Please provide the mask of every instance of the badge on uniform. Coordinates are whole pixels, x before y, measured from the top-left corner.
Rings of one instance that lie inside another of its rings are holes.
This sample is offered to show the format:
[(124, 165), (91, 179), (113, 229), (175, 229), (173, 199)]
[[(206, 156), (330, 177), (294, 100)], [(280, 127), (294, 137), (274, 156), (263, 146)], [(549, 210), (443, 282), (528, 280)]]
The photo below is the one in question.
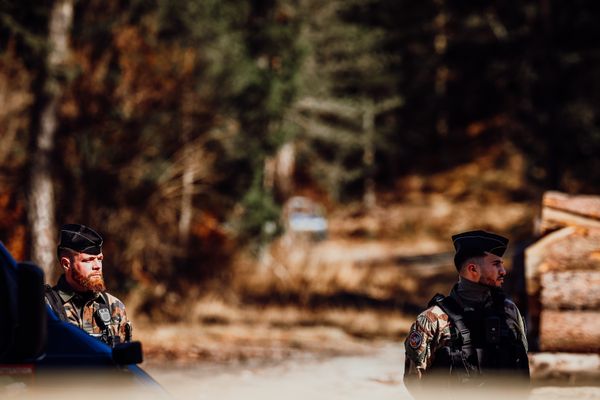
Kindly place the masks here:
[(103, 322), (105, 326), (109, 324), (111, 320), (111, 318), (110, 311), (107, 309), (109, 308), (100, 308), (97, 310), (98, 316), (99, 316), (101, 321)]
[(417, 331), (412, 331), (408, 339), (409, 346), (413, 348), (414, 349), (418, 349), (421, 345), (423, 340), (423, 336), (421, 332)]

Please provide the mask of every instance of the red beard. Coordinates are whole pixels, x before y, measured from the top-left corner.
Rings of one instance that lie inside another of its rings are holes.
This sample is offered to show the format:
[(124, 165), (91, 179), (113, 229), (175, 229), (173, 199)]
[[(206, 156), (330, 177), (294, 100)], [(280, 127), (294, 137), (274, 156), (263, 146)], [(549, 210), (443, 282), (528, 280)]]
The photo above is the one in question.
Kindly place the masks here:
[(79, 272), (73, 269), (73, 273), (72, 277), (74, 281), (87, 290), (94, 292), (101, 292), (106, 290), (106, 289), (102, 274), (98, 275), (91, 275), (85, 276)]

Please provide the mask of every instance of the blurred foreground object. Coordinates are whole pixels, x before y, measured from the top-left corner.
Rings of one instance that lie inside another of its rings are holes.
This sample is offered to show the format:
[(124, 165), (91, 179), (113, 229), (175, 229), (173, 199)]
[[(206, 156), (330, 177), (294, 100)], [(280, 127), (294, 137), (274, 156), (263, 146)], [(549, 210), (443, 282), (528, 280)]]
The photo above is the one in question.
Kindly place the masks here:
[[(543, 196), (541, 219), (539, 226), (539, 239), (526, 250), (526, 274), (530, 324), (531, 343), (537, 343), (541, 352), (580, 353), (578, 354), (555, 354), (552, 362), (548, 364), (557, 368), (561, 365), (570, 365), (571, 382), (577, 373), (573, 365), (580, 365), (580, 374), (587, 375), (594, 372), (585, 366), (592, 362), (597, 364), (597, 354), (600, 350), (600, 196), (579, 195), (572, 196), (557, 192), (548, 192)], [(597, 365), (595, 371), (596, 377), (600, 376)]]
[(0, 397), (22, 395), (38, 398), (51, 398), (79, 391), (93, 383), (106, 387), (110, 382), (111, 394), (126, 393), (118, 391), (121, 387), (129, 394), (135, 394), (141, 398), (155, 397), (165, 397), (165, 392), (152, 378), (135, 364), (142, 362), (142, 351), (140, 342), (125, 343), (111, 348), (73, 325), (60, 320), (44, 302), (44, 276), (42, 270), (32, 263), (17, 263), (0, 241), (0, 350)]

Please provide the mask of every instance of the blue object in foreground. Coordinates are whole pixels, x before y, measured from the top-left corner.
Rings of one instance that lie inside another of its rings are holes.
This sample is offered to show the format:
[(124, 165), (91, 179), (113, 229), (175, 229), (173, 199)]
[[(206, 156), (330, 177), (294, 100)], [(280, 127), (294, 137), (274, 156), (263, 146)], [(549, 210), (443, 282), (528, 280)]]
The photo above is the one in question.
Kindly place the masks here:
[(141, 343), (135, 342), (124, 344), (122, 349), (114, 349), (75, 326), (60, 320), (45, 302), (42, 270), (30, 263), (17, 263), (0, 241), (0, 392), (22, 388), (28, 393), (43, 395), (48, 388), (59, 388), (61, 392), (72, 394), (92, 387), (109, 390), (112, 395), (119, 394), (128, 395), (133, 394), (153, 398), (167, 398), (167, 394), (158, 383), (136, 364), (142, 360)]

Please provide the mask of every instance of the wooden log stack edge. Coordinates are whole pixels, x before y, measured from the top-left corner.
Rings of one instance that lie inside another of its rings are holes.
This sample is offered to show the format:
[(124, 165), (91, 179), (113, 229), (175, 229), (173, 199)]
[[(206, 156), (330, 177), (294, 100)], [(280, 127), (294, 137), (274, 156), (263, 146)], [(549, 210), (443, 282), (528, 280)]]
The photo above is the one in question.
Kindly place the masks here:
[(543, 309), (540, 318), (540, 351), (561, 352), (598, 353), (600, 350), (600, 314), (596, 311), (556, 311)]
[(541, 275), (541, 297), (540, 301), (543, 310), (596, 310), (600, 309), (600, 271), (563, 271), (561, 272), (548, 272)]
[(544, 195), (540, 228), (541, 238), (527, 249), (525, 255), (525, 269), (531, 331), (537, 336), (540, 350), (556, 352), (600, 353), (600, 196), (572, 196), (557, 192), (549, 192)]
[(571, 384), (583, 384), (600, 382), (600, 355), (596, 354), (547, 353), (536, 353), (530, 355), (529, 359), (532, 379), (536, 381), (554, 381), (563, 382), (567, 381)]
[(544, 234), (551, 231), (567, 226), (588, 227), (600, 227), (600, 196), (588, 195), (579, 195), (575, 196), (553, 191), (549, 191), (544, 194), (542, 201), (542, 213), (540, 227), (540, 234)]

